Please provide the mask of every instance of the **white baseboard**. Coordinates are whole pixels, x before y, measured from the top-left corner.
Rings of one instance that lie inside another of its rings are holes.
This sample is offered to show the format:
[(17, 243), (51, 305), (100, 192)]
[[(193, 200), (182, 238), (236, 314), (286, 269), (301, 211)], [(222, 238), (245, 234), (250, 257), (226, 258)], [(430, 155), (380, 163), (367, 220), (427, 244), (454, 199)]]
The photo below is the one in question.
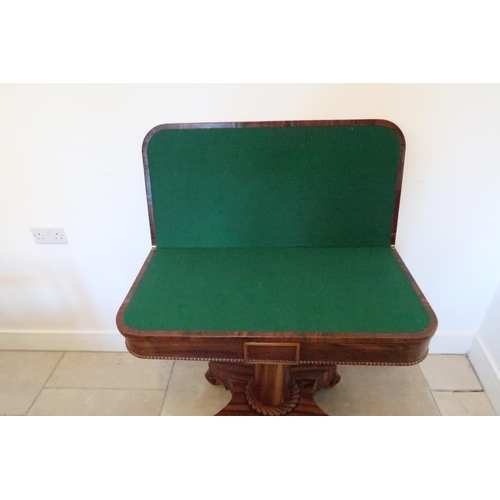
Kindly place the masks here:
[(475, 336), (472, 334), (458, 334), (438, 333), (432, 337), (429, 348), (429, 354), (466, 354), (469, 352)]
[(34, 331), (30, 332), (0, 332), (0, 350), (23, 350), (46, 351), (99, 351), (122, 352), (127, 351), (124, 337), (118, 332), (69, 332), (67, 333)]
[(485, 392), (488, 396), (493, 407), (498, 415), (500, 415), (500, 368), (495, 362), (488, 350), (480, 339), (476, 337), (473, 342), (470, 350), (468, 354), (468, 357), (482, 384)]

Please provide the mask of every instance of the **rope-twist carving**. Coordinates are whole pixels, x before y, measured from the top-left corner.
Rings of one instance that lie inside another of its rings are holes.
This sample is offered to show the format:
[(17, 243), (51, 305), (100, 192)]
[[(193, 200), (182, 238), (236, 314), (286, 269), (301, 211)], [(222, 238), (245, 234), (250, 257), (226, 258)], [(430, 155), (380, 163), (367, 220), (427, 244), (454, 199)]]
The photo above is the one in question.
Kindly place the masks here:
[(291, 412), (296, 407), (300, 397), (300, 389), (296, 382), (292, 380), (292, 395), (290, 399), (278, 406), (269, 406), (264, 404), (254, 397), (253, 391), (254, 381), (254, 376), (249, 381), (246, 388), (246, 398), (248, 403), (254, 411), (264, 416), (281, 416)]

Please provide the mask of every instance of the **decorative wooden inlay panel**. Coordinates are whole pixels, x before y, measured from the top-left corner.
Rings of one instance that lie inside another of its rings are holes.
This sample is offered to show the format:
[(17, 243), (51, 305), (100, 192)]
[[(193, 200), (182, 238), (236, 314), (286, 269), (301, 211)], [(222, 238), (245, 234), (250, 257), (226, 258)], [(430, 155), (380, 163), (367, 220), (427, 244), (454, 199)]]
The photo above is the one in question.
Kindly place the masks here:
[(299, 364), (300, 360), (300, 343), (275, 343), (253, 342), (246, 342), (243, 346), (245, 363), (260, 364), (262, 363), (271, 364), (277, 363), (282, 364)]

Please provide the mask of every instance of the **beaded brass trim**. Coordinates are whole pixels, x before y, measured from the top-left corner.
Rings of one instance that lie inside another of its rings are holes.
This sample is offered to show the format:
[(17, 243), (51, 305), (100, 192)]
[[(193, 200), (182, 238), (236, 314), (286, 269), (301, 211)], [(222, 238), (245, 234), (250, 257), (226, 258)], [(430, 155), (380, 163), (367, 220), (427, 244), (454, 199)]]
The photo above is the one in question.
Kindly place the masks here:
[[(428, 356), (428, 350), (425, 355), (419, 360), (412, 362), (391, 363), (387, 362), (354, 362), (332, 361), (327, 362), (327, 363), (315, 361), (300, 361), (299, 365), (315, 365), (319, 366), (342, 365), (356, 365), (379, 366), (412, 366), (420, 363)], [(244, 363), (243, 359), (212, 358), (175, 357), (163, 356), (142, 356), (129, 351), (135, 356), (142, 359), (157, 359), (172, 360), (201, 361), (210, 361), (228, 363)]]

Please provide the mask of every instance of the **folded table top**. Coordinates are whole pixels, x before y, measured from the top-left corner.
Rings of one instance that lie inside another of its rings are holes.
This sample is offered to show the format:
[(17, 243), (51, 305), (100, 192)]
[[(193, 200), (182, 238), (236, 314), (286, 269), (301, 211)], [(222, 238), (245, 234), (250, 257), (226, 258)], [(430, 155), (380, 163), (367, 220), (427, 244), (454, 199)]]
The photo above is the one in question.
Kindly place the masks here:
[(138, 356), (241, 361), (245, 342), (301, 342), (300, 363), (348, 362), (412, 363), (422, 359), (437, 325), (435, 315), (394, 249), (405, 146), (404, 136), (395, 124), (382, 120), (352, 120), (348, 121), (223, 123), (213, 124), (169, 124), (156, 127), (144, 138), (143, 155), (153, 249), (117, 315), (117, 323), (130, 351)]
[(299, 122), (286, 122), (290, 126), (279, 126), (275, 122), (250, 124), (218, 124), (213, 128), (204, 128), (204, 124), (166, 125), (155, 128), (146, 138), (143, 149), (153, 243), (159, 247), (190, 248), (223, 247), (315, 247), (390, 246), (394, 241), (404, 150), (404, 139), (398, 128), (391, 122), (368, 121), (353, 122), (310, 123), (306, 126)]

